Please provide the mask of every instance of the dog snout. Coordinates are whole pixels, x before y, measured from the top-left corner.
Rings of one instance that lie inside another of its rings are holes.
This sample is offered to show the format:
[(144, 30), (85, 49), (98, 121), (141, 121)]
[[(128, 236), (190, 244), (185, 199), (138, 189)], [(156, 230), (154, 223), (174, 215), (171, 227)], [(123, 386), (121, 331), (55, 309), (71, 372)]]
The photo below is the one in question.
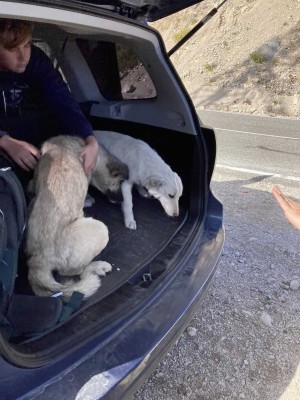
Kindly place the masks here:
[(123, 191), (119, 190), (115, 192), (111, 191), (107, 191), (106, 195), (111, 203), (122, 203), (123, 201), (123, 197), (122, 192)]

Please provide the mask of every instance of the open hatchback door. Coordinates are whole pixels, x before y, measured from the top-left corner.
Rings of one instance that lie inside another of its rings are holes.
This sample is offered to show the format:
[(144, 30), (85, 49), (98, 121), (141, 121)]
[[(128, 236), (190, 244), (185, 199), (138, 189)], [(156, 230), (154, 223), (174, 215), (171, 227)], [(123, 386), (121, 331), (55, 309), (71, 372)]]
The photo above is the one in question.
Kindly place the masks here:
[[(91, 186), (89, 191), (96, 202), (83, 213), (105, 223), (109, 231), (109, 243), (97, 258), (113, 264), (112, 272), (101, 280), (101, 286), (95, 294), (80, 303), (75, 299), (65, 304), (59, 297), (39, 297), (34, 294), (28, 281), (27, 261), (21, 244), (16, 265), (17, 277), (7, 276), (15, 268), (10, 264), (0, 272), (2, 291), (6, 291), (6, 302), (2, 304), (0, 324), (0, 399), (49, 399), (58, 398), (120, 399), (129, 398), (154, 368), (185, 328), (199, 304), (214, 275), (223, 244), (222, 206), (209, 189), (217, 152), (213, 129), (201, 127), (193, 104), (167, 54), (160, 34), (148, 26), (146, 20), (154, 21), (198, 1), (77, 1), (1, 1), (0, 18), (25, 19), (33, 22), (33, 45), (43, 50), (59, 71), (94, 130), (116, 131), (147, 142), (180, 177), (183, 184), (183, 193), (179, 200), (180, 214), (174, 218), (168, 216), (157, 199), (143, 197), (135, 190), (133, 194), (133, 209), (138, 229), (125, 228), (120, 204), (113, 204), (102, 194)], [(41, 118), (48, 110), (32, 107), (29, 118)], [(1, 218), (6, 219), (4, 201), (0, 196)], [(12, 226), (6, 223), (8, 233), (12, 234)], [(21, 111), (20, 118), (27, 118), (28, 114)]]

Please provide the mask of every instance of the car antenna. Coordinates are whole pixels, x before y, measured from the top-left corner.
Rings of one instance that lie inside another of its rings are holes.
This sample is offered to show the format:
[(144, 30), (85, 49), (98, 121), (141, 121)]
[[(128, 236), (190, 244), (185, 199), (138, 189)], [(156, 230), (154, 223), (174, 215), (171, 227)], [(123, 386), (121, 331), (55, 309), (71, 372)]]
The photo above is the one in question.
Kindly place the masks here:
[(209, 13), (196, 25), (193, 28), (167, 53), (169, 57), (176, 51), (188, 40), (203, 26), (211, 19), (211, 17), (215, 15), (218, 11), (218, 9), (228, 0), (222, 0), (218, 3), (216, 3)]

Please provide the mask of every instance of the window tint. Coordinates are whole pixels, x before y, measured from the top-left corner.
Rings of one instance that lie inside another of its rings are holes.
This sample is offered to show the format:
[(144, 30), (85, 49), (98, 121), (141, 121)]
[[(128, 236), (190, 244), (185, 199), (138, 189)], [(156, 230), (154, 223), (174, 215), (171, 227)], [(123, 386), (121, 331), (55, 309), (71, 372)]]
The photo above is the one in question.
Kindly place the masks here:
[(77, 42), (79, 47), (87, 62), (103, 96), (110, 100), (121, 99), (143, 99), (156, 97), (156, 91), (149, 75), (141, 62), (133, 51), (126, 46), (119, 44), (109, 42), (97, 41), (92, 41), (78, 38)]

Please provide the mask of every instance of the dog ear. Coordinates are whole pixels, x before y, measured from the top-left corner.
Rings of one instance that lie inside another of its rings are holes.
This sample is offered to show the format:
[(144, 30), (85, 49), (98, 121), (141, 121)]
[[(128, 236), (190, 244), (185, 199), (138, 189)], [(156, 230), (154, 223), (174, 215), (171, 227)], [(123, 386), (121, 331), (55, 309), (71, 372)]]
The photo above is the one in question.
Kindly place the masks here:
[(175, 180), (177, 188), (178, 193), (181, 195), (183, 190), (183, 186), (182, 181), (179, 175), (175, 172), (174, 171)]
[(149, 178), (144, 186), (145, 186), (147, 190), (154, 189), (158, 190), (163, 184), (163, 182), (158, 178), (150, 177), (152, 178)]
[(111, 176), (115, 178), (119, 177), (124, 180), (128, 179), (129, 175), (129, 170), (127, 164), (122, 163), (118, 161), (113, 161), (108, 163), (107, 162), (107, 167)]

